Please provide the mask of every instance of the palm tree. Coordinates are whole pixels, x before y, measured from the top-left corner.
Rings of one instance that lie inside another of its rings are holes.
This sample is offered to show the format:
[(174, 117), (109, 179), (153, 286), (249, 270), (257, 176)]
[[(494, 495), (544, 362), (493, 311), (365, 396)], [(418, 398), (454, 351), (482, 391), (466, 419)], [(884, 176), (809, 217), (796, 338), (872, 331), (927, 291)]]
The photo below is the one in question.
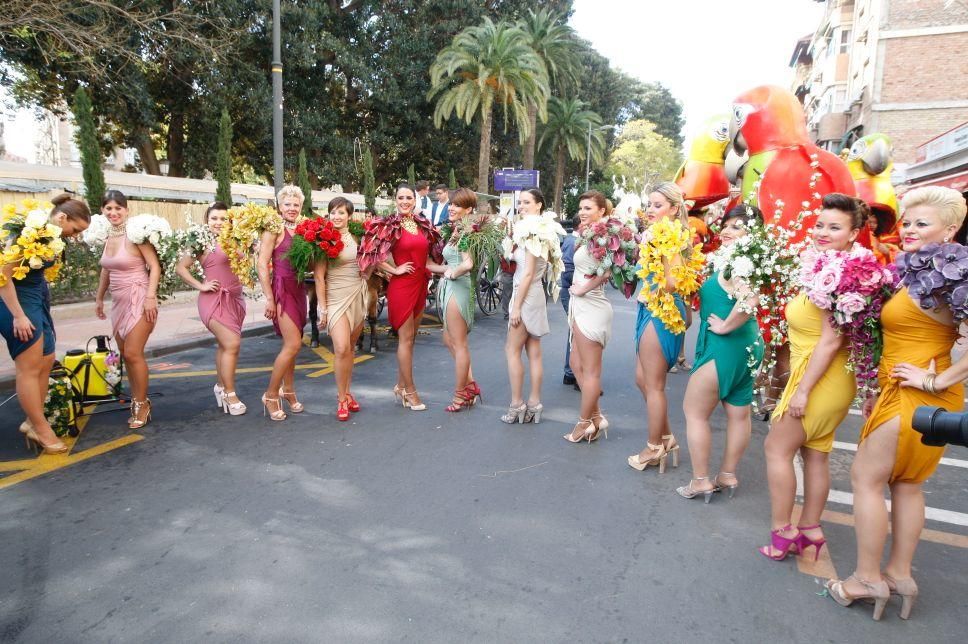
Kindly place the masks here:
[(439, 128), (454, 113), (469, 124), (480, 114), (481, 130), (478, 178), (478, 191), (487, 194), (493, 109), (495, 102), (504, 107), (505, 129), (511, 116), (519, 130), (522, 143), (530, 132), (527, 107), (529, 103), (544, 105), (550, 93), (547, 68), (529, 44), (527, 36), (518, 26), (505, 22), (494, 23), (486, 17), (482, 24), (468, 28), (456, 35), (450, 45), (440, 51), (430, 69), (431, 83), (428, 99), (437, 98), (434, 114), (434, 125)]
[(588, 147), (589, 131), (591, 139), (591, 156), (593, 161), (600, 163), (604, 160), (605, 140), (601, 129), (602, 119), (598, 114), (588, 109), (585, 102), (577, 98), (563, 99), (552, 97), (548, 103), (548, 118), (538, 142), (538, 147), (543, 149), (547, 144), (555, 154), (554, 210), (561, 215), (562, 194), (567, 153), (569, 158), (576, 161), (585, 159)]
[[(579, 43), (574, 31), (565, 21), (562, 14), (544, 8), (536, 12), (531, 9), (528, 15), (519, 21), (519, 26), (528, 36), (531, 46), (543, 61), (549, 73), (549, 79), (559, 95), (564, 95), (578, 83), (578, 51)], [(524, 168), (533, 169), (536, 143), (536, 129), (539, 107), (537, 103), (528, 103), (528, 118), (530, 133), (524, 144), (523, 157)]]

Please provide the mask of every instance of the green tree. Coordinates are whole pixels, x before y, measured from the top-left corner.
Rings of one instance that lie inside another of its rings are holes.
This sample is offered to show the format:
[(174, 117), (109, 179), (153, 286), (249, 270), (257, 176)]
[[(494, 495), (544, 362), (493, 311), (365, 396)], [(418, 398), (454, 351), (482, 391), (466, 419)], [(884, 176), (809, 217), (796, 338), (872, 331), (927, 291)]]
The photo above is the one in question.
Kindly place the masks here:
[(672, 179), (682, 160), (680, 149), (669, 139), (658, 134), (654, 123), (644, 120), (636, 120), (627, 123), (616, 140), (616, 146), (610, 154), (606, 168), (606, 174), (612, 177), (615, 183), (628, 192), (641, 193), (647, 186), (658, 180)]
[(407, 168), (407, 181), (409, 185), (414, 186), (416, 183), (415, 167), (413, 163), (410, 163)]
[[(519, 25), (529, 39), (529, 43), (541, 59), (547, 69), (552, 87), (557, 90), (559, 95), (564, 95), (577, 84), (579, 42), (572, 28), (568, 26), (565, 17), (545, 8), (536, 11), (530, 10), (526, 16), (520, 20)], [(538, 116), (541, 106), (535, 102), (528, 102), (529, 133), (524, 143), (523, 156), (523, 166), (527, 169), (534, 168)]]
[(297, 183), (305, 197), (302, 210), (303, 215), (309, 217), (313, 217), (312, 193), (312, 189), (307, 168), (306, 150), (301, 147), (298, 157), (298, 162)]
[(531, 102), (539, 105), (539, 116), (544, 117), (546, 108), (542, 109), (550, 92), (546, 67), (528, 42), (528, 37), (517, 25), (485, 19), (482, 24), (470, 27), (461, 32), (437, 56), (430, 68), (431, 86), (428, 98), (435, 98), (434, 123), (438, 128), (454, 114), (469, 124), (480, 116), (480, 138), (478, 164), (478, 192), (488, 193), (493, 109), (495, 102), (504, 106), (505, 130), (510, 117), (515, 121), (522, 142), (529, 133), (527, 106)]
[(217, 181), (216, 200), (223, 202), (231, 207), (233, 203), (231, 188), (232, 150), (232, 124), (227, 109), (223, 108), (219, 121), (218, 152), (215, 177)]
[(600, 116), (587, 108), (587, 104), (577, 98), (563, 99), (552, 97), (549, 101), (548, 107), (549, 117), (543, 128), (538, 144), (542, 148), (546, 146), (553, 151), (555, 159), (555, 178), (553, 194), (554, 210), (561, 214), (563, 189), (566, 171), (566, 155), (574, 161), (585, 160), (590, 138), (590, 143), (592, 159), (600, 163), (604, 157), (605, 141), (601, 128), (602, 122)]
[(376, 190), (375, 183), (373, 159), (369, 145), (364, 150), (363, 169), (363, 191), (366, 208), (371, 212), (375, 212)]
[(448, 177), (448, 185), (450, 190), (457, 190), (458, 186), (454, 169), (450, 167)]
[(84, 195), (92, 212), (99, 212), (101, 207), (101, 200), (106, 190), (106, 185), (102, 166), (104, 158), (98, 138), (97, 129), (90, 100), (87, 93), (83, 87), (78, 87), (74, 95), (73, 111), (76, 128), (75, 141), (80, 153), (85, 190)]
[(672, 141), (677, 148), (682, 147), (684, 140), (682, 134), (684, 123), (682, 112), (682, 105), (671, 93), (667, 88), (660, 83), (645, 83), (642, 88), (637, 101), (640, 106), (634, 118), (647, 120), (655, 124), (656, 133)]

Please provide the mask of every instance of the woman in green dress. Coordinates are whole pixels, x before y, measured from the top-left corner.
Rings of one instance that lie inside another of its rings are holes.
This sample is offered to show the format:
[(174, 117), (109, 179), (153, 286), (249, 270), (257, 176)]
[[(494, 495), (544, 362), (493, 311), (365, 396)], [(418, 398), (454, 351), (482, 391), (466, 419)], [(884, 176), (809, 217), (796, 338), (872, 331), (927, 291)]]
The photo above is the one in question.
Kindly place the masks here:
[[(686, 420), (688, 445), (694, 475), (688, 485), (676, 489), (678, 494), (689, 499), (701, 496), (708, 503), (713, 493), (726, 489), (731, 497), (738, 486), (737, 466), (750, 440), (751, 428), (751, 409), (754, 387), (753, 371), (757, 369), (763, 357), (763, 344), (755, 318), (748, 311), (756, 311), (757, 294), (736, 294), (737, 284), (725, 279), (721, 272), (713, 272), (704, 282), (699, 292), (701, 325), (699, 330), (694, 365), (685, 394), (683, 406)], [(746, 235), (748, 226), (762, 223), (762, 214), (757, 208), (740, 205), (727, 212), (721, 223), (720, 237), (722, 246), (729, 246)], [(709, 476), (711, 441), (710, 415), (721, 401), (726, 414), (726, 443), (719, 473), (714, 478)], [(745, 296), (745, 302), (736, 298)]]

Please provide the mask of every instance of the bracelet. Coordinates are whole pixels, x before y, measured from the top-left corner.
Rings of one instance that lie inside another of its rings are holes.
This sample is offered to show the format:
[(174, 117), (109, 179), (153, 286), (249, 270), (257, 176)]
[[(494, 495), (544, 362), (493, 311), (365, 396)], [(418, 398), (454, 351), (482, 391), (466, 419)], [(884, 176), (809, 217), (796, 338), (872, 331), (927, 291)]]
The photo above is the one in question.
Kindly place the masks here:
[(321, 315), (327, 315), (328, 313), (327, 309), (321, 309), (317, 312)]
[(929, 373), (924, 376), (922, 383), (922, 389), (926, 392), (932, 394), (936, 394), (938, 393), (934, 385), (936, 374)]

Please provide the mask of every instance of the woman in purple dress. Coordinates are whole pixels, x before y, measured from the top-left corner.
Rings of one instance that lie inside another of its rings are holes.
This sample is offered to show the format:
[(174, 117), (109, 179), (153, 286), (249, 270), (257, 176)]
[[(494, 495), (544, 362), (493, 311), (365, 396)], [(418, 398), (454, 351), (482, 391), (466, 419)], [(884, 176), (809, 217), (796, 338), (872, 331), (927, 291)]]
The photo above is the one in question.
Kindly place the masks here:
[[(205, 217), (205, 224), (210, 234), (209, 241), (198, 255), (198, 248), (193, 248), (179, 259), (176, 269), (179, 276), (186, 284), (199, 291), (198, 308), (200, 319), (217, 339), (216, 360), (217, 383), (213, 386), (216, 402), (226, 414), (239, 415), (246, 413), (246, 405), (239, 400), (235, 390), (235, 374), (241, 342), (241, 332), (246, 313), (246, 308), (241, 281), (231, 270), (229, 259), (218, 243), (218, 236), (227, 217), (228, 205), (217, 201), (208, 207)], [(204, 281), (200, 282), (189, 271), (194, 260), (201, 264), (204, 274)]]
[(304, 195), (299, 187), (287, 184), (277, 193), (277, 203), (284, 225), (282, 232), (276, 233), (267, 231), (262, 234), (258, 259), (258, 270), (259, 278), (266, 301), (265, 318), (272, 320), (277, 335), (282, 337), (283, 345), (274, 362), (268, 388), (262, 398), (264, 410), (275, 421), (283, 421), (287, 416), (282, 407), (283, 399), (289, 406), (291, 413), (301, 413), (305, 407), (297, 400), (294, 385), (294, 375), (296, 358), (302, 344), (303, 329), (308, 318), (308, 301), (302, 275), (297, 275), (286, 256), (292, 242), (292, 236), (304, 202)]

